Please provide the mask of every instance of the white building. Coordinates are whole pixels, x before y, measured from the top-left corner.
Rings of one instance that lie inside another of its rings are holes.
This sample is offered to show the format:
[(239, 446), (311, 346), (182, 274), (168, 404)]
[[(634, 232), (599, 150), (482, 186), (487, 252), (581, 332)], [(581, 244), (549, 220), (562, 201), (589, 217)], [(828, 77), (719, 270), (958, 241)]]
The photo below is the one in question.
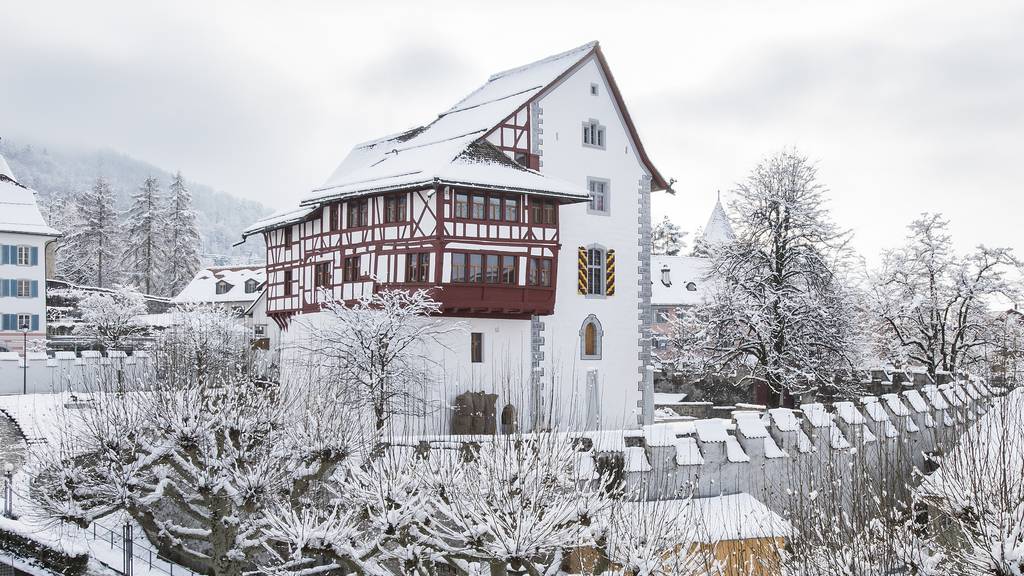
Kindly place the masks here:
[(264, 287), (266, 271), (262, 265), (246, 266), (210, 267), (199, 270), (191, 281), (170, 301), (174, 304), (197, 304), (202, 303), (222, 305), (234, 309), (240, 314), (246, 310), (256, 301)]
[(0, 155), (0, 321), (0, 346), (12, 350), (21, 350), (26, 337), (30, 341), (46, 341), (46, 303), (45, 292), (47, 245), (60, 236), (60, 232), (47, 225), (38, 207), (35, 192), (19, 183), (4, 158)]
[(300, 201), (300, 208), (255, 223), (244, 235), (263, 234), (268, 246), (266, 314), (284, 328), (283, 343), (301, 337), (303, 323), (316, 322), (324, 291), (342, 300), (360, 297), (383, 285), (431, 289), (446, 316), (467, 324), (467, 333), (436, 352), (446, 368), (440, 394), (448, 405), (462, 391), (485, 391), (499, 394), (498, 412), (512, 416), (525, 428), (564, 424), (594, 428), (633, 427), (652, 420), (653, 387), (650, 369), (650, 192), (668, 187), (647, 156), (598, 44), (591, 44), (498, 74), (425, 126), (356, 146), (322, 187)]

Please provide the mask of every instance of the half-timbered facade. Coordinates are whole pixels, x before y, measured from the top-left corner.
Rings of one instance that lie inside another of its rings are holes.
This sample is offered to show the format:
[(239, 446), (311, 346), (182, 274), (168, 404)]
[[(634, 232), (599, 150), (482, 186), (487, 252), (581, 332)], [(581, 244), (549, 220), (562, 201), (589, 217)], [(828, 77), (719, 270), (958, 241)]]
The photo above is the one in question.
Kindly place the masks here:
[(299, 208), (254, 224), (244, 235), (262, 234), (267, 244), (267, 314), (285, 329), (283, 339), (300, 337), (302, 323), (316, 321), (324, 299), (354, 300), (383, 287), (427, 288), (442, 305), (442, 314), (466, 325), (466, 337), (444, 344), (438, 351), (446, 370), (437, 383), (447, 405), (461, 392), (485, 390), (504, 398), (496, 410), (522, 427), (568, 426), (617, 427), (640, 424), (651, 415), (650, 349), (649, 193), (668, 187), (648, 159), (598, 45), (593, 43), (522, 67), (499, 73), (428, 125), (356, 146), (323, 185), (301, 200)]

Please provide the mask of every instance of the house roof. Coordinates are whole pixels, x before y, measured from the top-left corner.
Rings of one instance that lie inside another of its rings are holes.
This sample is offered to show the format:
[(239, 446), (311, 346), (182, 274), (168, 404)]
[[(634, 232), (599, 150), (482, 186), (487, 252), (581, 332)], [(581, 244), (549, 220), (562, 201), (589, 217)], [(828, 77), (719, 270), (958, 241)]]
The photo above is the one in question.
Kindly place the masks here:
[(785, 537), (791, 535), (792, 525), (747, 492), (728, 495), (680, 500), (626, 502), (622, 504), (628, 512), (646, 516), (655, 515), (677, 522), (679, 528), (696, 542), (715, 543), (722, 541)]
[(278, 228), (287, 224), (294, 224), (302, 221), (313, 212), (318, 209), (315, 207), (304, 206), (299, 208), (280, 211), (270, 215), (252, 224), (242, 232), (242, 240), (235, 245), (240, 244), (244, 242), (247, 237), (270, 230)]
[[(706, 278), (711, 268), (710, 260), (700, 257), (656, 255), (651, 257), (652, 294), (651, 299), (652, 305), (677, 306), (699, 305), (710, 299), (714, 284)], [(666, 284), (665, 272), (668, 276)]]
[[(172, 299), (172, 303), (220, 303), (253, 302), (260, 294), (259, 288), (264, 284), (266, 275), (265, 268), (261, 265), (247, 266), (213, 267), (200, 270), (185, 288)], [(245, 292), (245, 283), (249, 280), (255, 280), (257, 288), (251, 292)], [(217, 294), (217, 286), (220, 282), (224, 282), (231, 287), (223, 294)]]
[(714, 246), (718, 246), (729, 243), (735, 240), (735, 234), (730, 221), (723, 207), (719, 197), (706, 225), (703, 232), (703, 240), (709, 245)]
[(19, 184), (5, 159), (0, 154), (0, 232), (7, 232), (55, 237), (60, 236), (61, 232), (49, 226), (43, 217), (39, 209), (35, 191)]
[(327, 201), (363, 194), (435, 184), (459, 184), (543, 193), (578, 201), (586, 198), (586, 191), (579, 187), (522, 167), (513, 162), (500, 160), (493, 154), (480, 155), (481, 138), (532, 100), (543, 94), (593, 57), (599, 60), (642, 162), (652, 174), (652, 190), (666, 189), (668, 185), (647, 157), (621, 96), (597, 42), (593, 42), (529, 64), (492, 75), (486, 82), (428, 124), (401, 133), (363, 143), (354, 148), (322, 186), (300, 202), (304, 205), (313, 205)]

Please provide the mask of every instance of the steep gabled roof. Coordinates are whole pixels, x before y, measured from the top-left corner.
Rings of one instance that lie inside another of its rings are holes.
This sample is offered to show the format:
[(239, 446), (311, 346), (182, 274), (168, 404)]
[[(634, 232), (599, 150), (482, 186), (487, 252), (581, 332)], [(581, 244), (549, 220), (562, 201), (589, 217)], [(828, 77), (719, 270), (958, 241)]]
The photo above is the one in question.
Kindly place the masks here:
[[(258, 298), (260, 291), (245, 292), (245, 285), (247, 280), (255, 280), (258, 287), (264, 283), (266, 276), (265, 266), (260, 265), (245, 266), (211, 267), (199, 270), (191, 281), (179, 294), (172, 298), (172, 302), (177, 304), (186, 303), (213, 303), (236, 302), (250, 302)], [(217, 285), (223, 282), (231, 288), (222, 294), (217, 294)]]
[(33, 234), (52, 237), (60, 236), (61, 232), (49, 226), (43, 217), (37, 204), (36, 193), (32, 190), (18, 183), (5, 159), (0, 154), (0, 232), (8, 232), (24, 234)]
[[(587, 194), (581, 188), (510, 163), (479, 161), (467, 166), (463, 154), (503, 121), (534, 99), (542, 95), (589, 60), (592, 55), (598, 59), (642, 161), (652, 174), (652, 189), (667, 189), (667, 184), (647, 157), (617, 86), (597, 43), (592, 42), (563, 53), (492, 75), (486, 82), (428, 124), (405, 132), (357, 145), (322, 186), (301, 201), (302, 205), (314, 205), (327, 201), (364, 194), (442, 183), (463, 181), (484, 188), (491, 187), (551, 193), (575, 200), (584, 200)], [(473, 171), (471, 167), (488, 169)]]
[(723, 207), (719, 197), (706, 225), (703, 232), (703, 239), (706, 244), (713, 246), (719, 246), (730, 243), (735, 240), (735, 234), (730, 221)]

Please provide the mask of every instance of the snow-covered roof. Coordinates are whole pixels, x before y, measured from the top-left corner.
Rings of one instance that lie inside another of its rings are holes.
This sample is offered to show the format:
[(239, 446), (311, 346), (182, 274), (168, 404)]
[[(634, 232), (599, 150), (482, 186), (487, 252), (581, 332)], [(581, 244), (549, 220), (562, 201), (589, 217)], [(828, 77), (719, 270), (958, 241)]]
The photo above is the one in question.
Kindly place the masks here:
[(286, 224), (300, 222), (317, 209), (316, 208), (306, 206), (295, 209), (291, 209), (274, 213), (252, 224), (242, 232), (242, 242), (249, 236), (280, 227)]
[(641, 514), (662, 514), (658, 507), (667, 507), (662, 517), (676, 520), (679, 526), (696, 542), (715, 543), (723, 541), (786, 537), (791, 533), (790, 524), (748, 493), (735, 494), (686, 500), (669, 500), (650, 502), (623, 502), (624, 507), (638, 507)]
[(729, 219), (719, 198), (715, 206), (703, 231), (703, 239), (706, 244), (713, 246), (718, 246), (732, 242), (735, 238), (735, 234)]
[(712, 282), (705, 279), (711, 265), (707, 258), (684, 256), (655, 255), (651, 257), (652, 290), (651, 305), (674, 306), (699, 305), (711, 297)]
[(591, 42), (568, 51), (522, 66), (494, 74), (481, 86), (426, 125), (356, 145), (323, 185), (301, 201), (303, 206), (312, 206), (337, 199), (387, 191), (446, 184), (545, 194), (569, 201), (585, 201), (589, 196), (582, 186), (562, 181), (520, 166), (485, 140), (485, 135), (522, 107), (592, 58), (596, 58), (605, 70), (610, 85), (628, 128), (633, 134), (637, 153), (652, 173), (654, 190), (667, 188), (667, 183), (649, 161), (636, 135), (631, 120), (597, 43)]
[[(200, 270), (185, 288), (172, 299), (172, 303), (242, 303), (254, 301), (260, 295), (260, 288), (265, 280), (265, 267), (258, 265), (249, 266), (213, 267)], [(247, 280), (255, 280), (255, 286), (251, 292), (246, 292), (246, 284)], [(223, 283), (225, 290), (218, 295), (217, 285)]]
[(19, 184), (5, 159), (0, 154), (0, 232), (8, 232), (49, 236), (60, 236), (61, 232), (49, 226), (44, 219), (37, 204), (36, 193), (32, 190)]

